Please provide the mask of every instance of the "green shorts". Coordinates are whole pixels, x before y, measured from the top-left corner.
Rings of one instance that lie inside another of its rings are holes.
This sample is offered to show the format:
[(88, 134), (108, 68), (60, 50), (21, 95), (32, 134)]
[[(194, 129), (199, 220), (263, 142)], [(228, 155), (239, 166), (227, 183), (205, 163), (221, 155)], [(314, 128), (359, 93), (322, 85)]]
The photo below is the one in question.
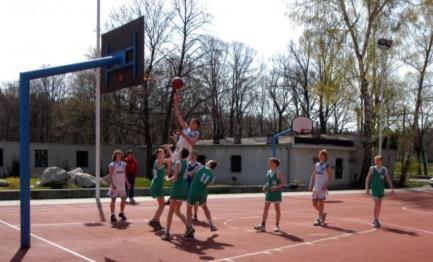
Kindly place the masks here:
[(371, 192), (373, 199), (379, 199), (384, 197), (384, 189), (382, 188), (377, 188), (379, 189), (372, 187)]
[(172, 199), (184, 201), (187, 199), (187, 189), (185, 184), (185, 187), (181, 187), (179, 186), (173, 185), (170, 192), (170, 198)]
[(188, 197), (187, 202), (188, 204), (193, 205), (197, 204), (202, 205), (206, 203), (207, 203), (207, 194), (203, 194), (199, 195), (195, 194), (190, 194)]
[(282, 201), (282, 191), (278, 190), (279, 191), (271, 192), (273, 191), (268, 191), (266, 194), (266, 202), (269, 202), (278, 203)]
[(150, 189), (150, 193), (151, 197), (157, 199), (155, 198), (163, 197), (164, 195), (164, 193), (163, 186), (151, 185)]

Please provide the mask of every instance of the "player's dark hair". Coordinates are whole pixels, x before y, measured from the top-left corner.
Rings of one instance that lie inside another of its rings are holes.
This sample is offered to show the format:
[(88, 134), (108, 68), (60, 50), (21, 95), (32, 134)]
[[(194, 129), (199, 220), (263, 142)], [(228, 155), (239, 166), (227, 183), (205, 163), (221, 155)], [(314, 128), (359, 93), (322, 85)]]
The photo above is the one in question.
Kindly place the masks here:
[(199, 129), (201, 127), (201, 123), (199, 119), (198, 118), (194, 118), (190, 121), (194, 121), (197, 125)]
[(119, 149), (117, 149), (113, 152), (112, 156), (112, 160), (115, 161), (116, 161), (116, 155), (119, 154), (120, 154), (122, 160), (123, 156), (123, 152)]
[(378, 155), (374, 157), (375, 160), (379, 160), (383, 161), (383, 156), (382, 155)]
[(188, 157), (189, 156), (189, 152), (186, 148), (182, 148), (180, 152), (181, 159), (184, 159)]
[(279, 159), (275, 157), (272, 157), (268, 160), (276, 164), (277, 166), (277, 168), (280, 164), (280, 160)]
[(211, 169), (213, 170), (214, 169), (217, 167), (217, 162), (214, 160), (210, 160), (206, 163), (206, 167), (207, 166)]
[(128, 150), (126, 154), (125, 153), (125, 157), (129, 156), (131, 153), (133, 155), (134, 154), (133, 150)]

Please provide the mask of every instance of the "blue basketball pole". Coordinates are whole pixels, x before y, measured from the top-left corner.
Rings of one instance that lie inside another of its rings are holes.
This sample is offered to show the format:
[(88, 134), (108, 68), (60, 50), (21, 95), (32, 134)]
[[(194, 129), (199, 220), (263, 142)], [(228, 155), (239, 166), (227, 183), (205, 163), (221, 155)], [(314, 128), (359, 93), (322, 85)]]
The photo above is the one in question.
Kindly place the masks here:
[(19, 99), (20, 105), (20, 209), (21, 215), (20, 219), (21, 243), (21, 248), (26, 248), (30, 247), (30, 160), (30, 125), (29, 112), (30, 114), (29, 98), (30, 80), (45, 77), (100, 67), (105, 66), (109, 66), (119, 64), (126, 64), (126, 54), (117, 53), (116, 55), (100, 58), (78, 63), (41, 69), (32, 71), (22, 72), (20, 75)]
[(273, 134), (272, 141), (272, 156), (275, 157), (276, 155), (276, 148), (277, 142), (279, 137), (285, 134), (292, 132), (292, 131), (291, 127), (290, 129), (285, 130), (274, 135)]

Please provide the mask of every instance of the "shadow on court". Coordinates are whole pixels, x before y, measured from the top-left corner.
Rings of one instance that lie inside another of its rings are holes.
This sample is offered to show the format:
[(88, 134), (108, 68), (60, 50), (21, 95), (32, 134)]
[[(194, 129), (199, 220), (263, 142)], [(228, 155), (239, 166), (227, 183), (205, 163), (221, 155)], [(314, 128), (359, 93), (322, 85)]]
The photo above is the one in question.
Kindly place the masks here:
[(10, 261), (15, 262), (22, 261), (29, 250), (29, 248), (20, 248), (20, 250), (19, 248), (13, 257), (12, 257)]
[(109, 258), (105, 257), (104, 260), (106, 262), (117, 262), (119, 261)]
[(323, 227), (323, 228), (333, 230), (339, 232), (347, 233), (351, 234), (355, 234), (356, 232), (356, 231), (351, 229), (347, 229), (331, 225), (330, 225), (326, 223)]
[(131, 222), (123, 221), (117, 221), (119, 222), (112, 223), (112, 228), (120, 230), (124, 230), (128, 228), (130, 226)]
[(382, 231), (393, 233), (404, 235), (413, 236), (419, 236), (416, 232), (403, 230), (401, 229), (395, 228), (391, 228), (387, 226), (381, 228)]
[(295, 242), (304, 242), (304, 239), (301, 238), (296, 236), (283, 231), (281, 231), (277, 233), (266, 232), (266, 233), (271, 234), (277, 236), (279, 236), (290, 241)]
[(172, 235), (173, 239), (170, 242), (174, 244), (177, 249), (191, 253), (198, 254), (196, 255), (201, 255), (200, 259), (205, 260), (211, 260), (216, 259), (206, 255), (206, 250), (222, 250), (228, 247), (233, 247), (232, 244), (215, 241), (219, 234), (215, 234), (205, 240), (202, 240), (194, 238), (184, 238), (182, 234), (176, 234)]

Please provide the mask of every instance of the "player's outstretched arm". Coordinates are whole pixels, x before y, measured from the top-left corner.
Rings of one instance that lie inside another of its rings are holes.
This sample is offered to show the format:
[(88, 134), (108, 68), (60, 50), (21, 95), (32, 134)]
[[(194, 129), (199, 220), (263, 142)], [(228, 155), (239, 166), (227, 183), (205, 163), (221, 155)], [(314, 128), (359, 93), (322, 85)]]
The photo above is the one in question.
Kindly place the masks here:
[(174, 101), (174, 106), (176, 118), (180, 127), (183, 129), (188, 128), (188, 124), (185, 121), (181, 113), (180, 108), (180, 95), (177, 93), (176, 93), (173, 99)]
[(311, 173), (311, 175), (309, 187), (309, 191), (312, 191), (313, 190), (313, 186), (315, 182), (315, 172), (314, 167)]
[(172, 177), (167, 180), (169, 181), (176, 181), (178, 177), (178, 175), (180, 171), (180, 162), (177, 162), (175, 165), (174, 172)]
[(192, 146), (194, 146), (198, 140), (199, 139), (198, 137), (192, 138), (191, 138), (184, 133), (182, 129), (180, 132), (179, 130), (179, 135), (183, 137), (187, 143), (188, 143)]
[(370, 167), (368, 174), (366, 178), (365, 185), (365, 189), (367, 194), (369, 194), (369, 186), (371, 178), (372, 172), (371, 173), (371, 169)]
[(387, 169), (385, 175), (389, 186), (391, 190), (391, 193), (394, 193), (394, 190), (392, 180), (389, 174), (388, 170)]

